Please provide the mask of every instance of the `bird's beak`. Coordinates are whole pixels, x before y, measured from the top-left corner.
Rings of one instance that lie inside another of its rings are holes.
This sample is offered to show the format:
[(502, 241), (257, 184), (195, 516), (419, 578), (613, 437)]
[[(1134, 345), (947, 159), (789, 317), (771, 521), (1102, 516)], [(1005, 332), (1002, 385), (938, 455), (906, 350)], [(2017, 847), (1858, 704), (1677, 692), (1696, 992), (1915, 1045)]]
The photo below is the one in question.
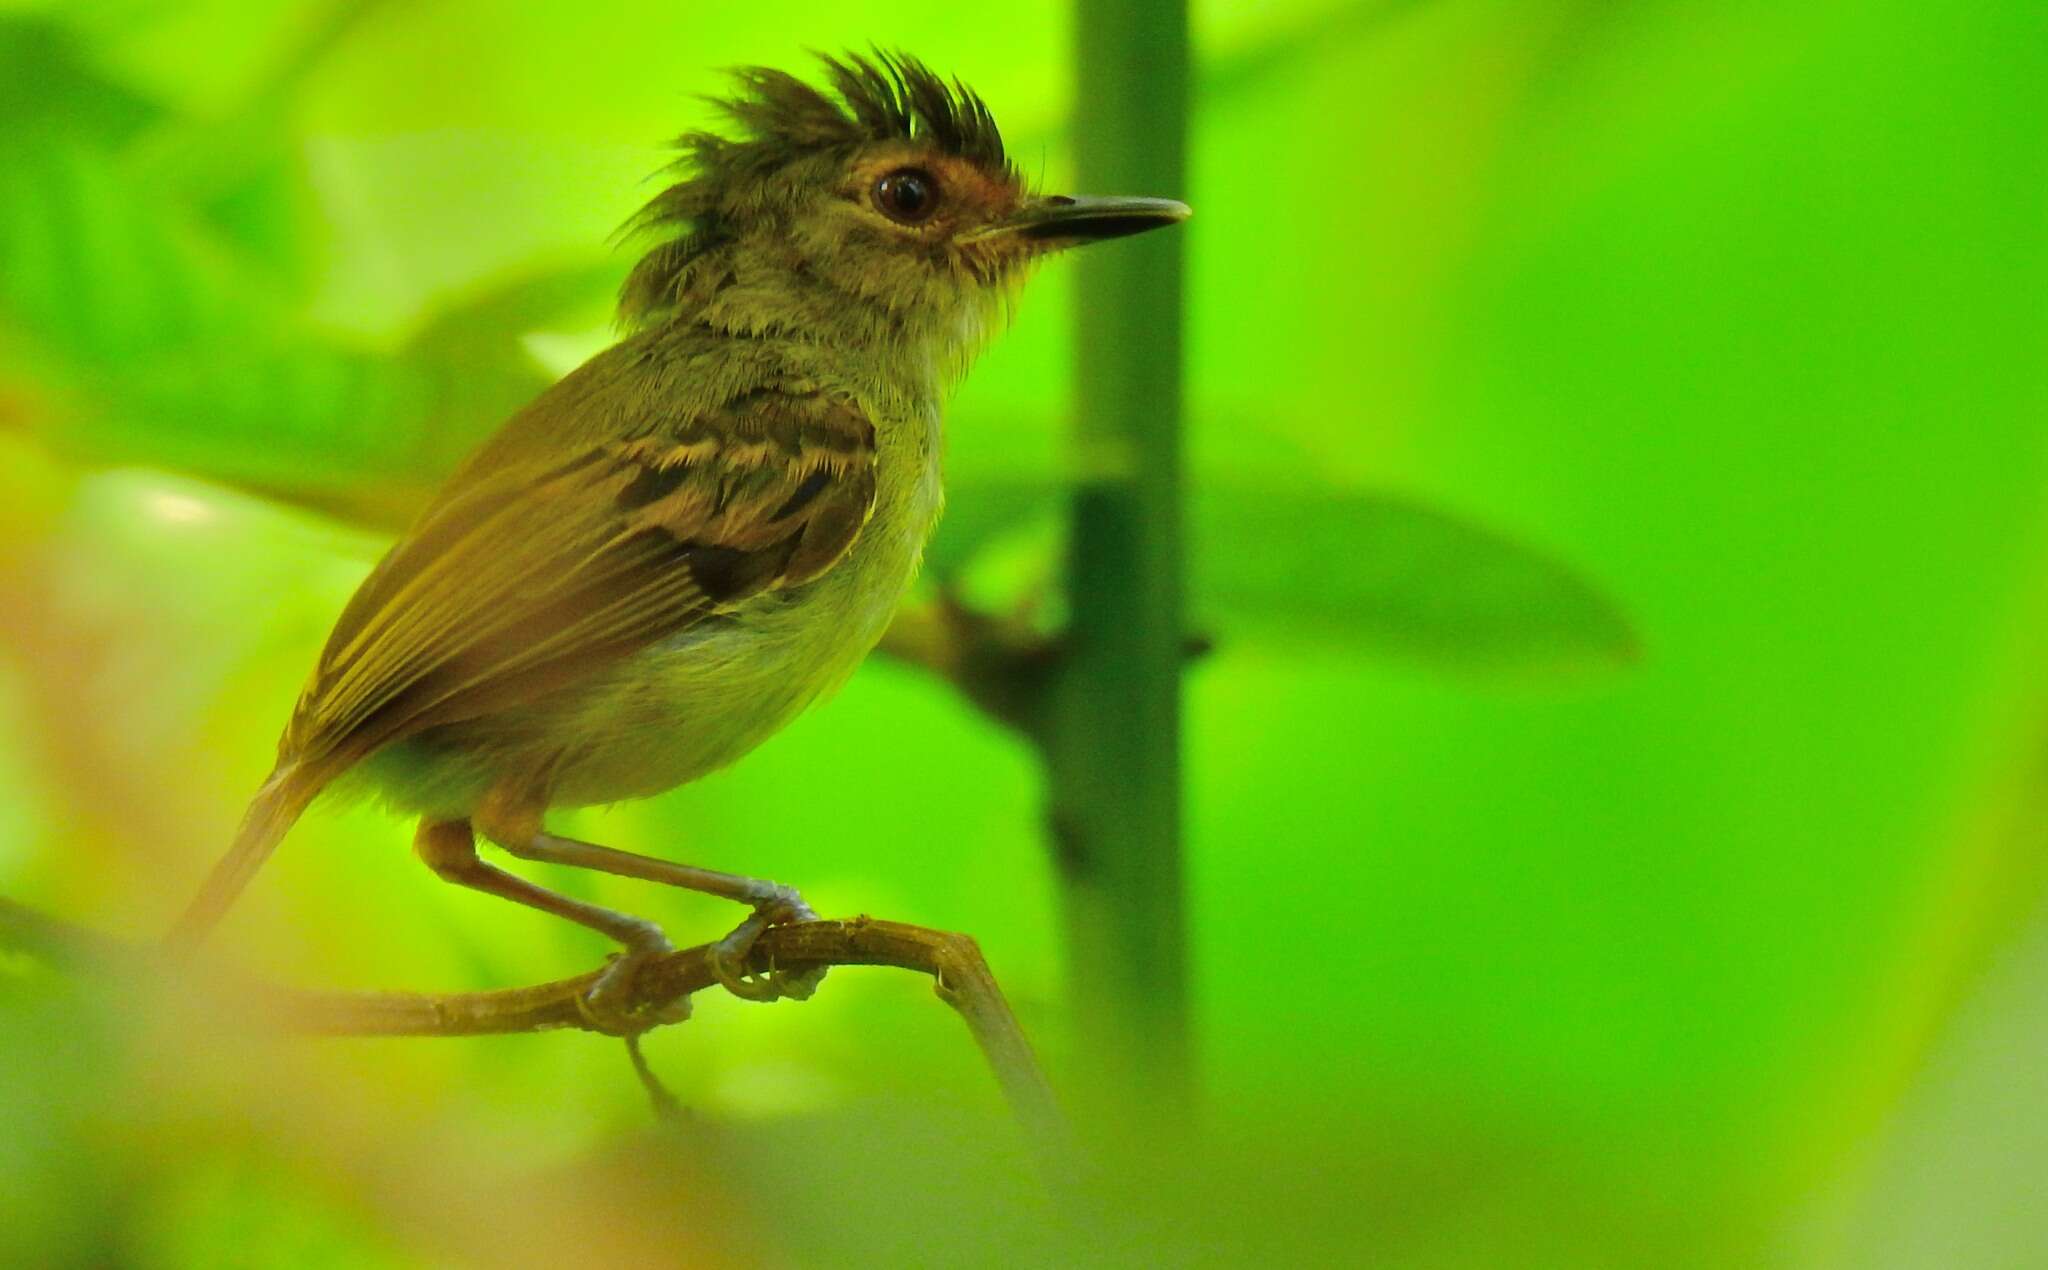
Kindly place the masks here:
[(1174, 200), (1131, 197), (1078, 198), (1065, 196), (1050, 196), (1033, 200), (1015, 215), (967, 234), (966, 242), (1005, 238), (1056, 249), (1132, 235), (1187, 220), (1192, 210), (1185, 204)]

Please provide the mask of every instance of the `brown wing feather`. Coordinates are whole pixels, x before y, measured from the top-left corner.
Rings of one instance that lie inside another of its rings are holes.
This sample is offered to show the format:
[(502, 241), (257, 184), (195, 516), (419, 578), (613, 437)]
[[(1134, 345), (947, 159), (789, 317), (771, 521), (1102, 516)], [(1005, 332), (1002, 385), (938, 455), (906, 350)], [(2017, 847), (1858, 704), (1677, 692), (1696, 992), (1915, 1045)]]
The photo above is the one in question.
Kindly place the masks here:
[(283, 749), (295, 757), (352, 759), (416, 731), (525, 702), (761, 592), (811, 581), (843, 557), (871, 512), (875, 488), (874, 428), (853, 405), (823, 396), (763, 391), (676, 427), (620, 440), (595, 442), (547, 465), (512, 460), (466, 474), (388, 554), (343, 612), (287, 731)]

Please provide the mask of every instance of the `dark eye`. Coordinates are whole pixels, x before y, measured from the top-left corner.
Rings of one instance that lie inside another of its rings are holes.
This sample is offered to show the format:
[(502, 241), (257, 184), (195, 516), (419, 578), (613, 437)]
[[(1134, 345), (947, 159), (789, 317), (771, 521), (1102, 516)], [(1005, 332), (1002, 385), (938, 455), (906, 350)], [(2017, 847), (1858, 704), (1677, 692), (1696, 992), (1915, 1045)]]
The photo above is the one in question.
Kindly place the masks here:
[(916, 168), (903, 168), (883, 176), (874, 187), (874, 199), (877, 206), (884, 214), (901, 223), (914, 224), (927, 219), (935, 210), (939, 201), (938, 184), (929, 172)]

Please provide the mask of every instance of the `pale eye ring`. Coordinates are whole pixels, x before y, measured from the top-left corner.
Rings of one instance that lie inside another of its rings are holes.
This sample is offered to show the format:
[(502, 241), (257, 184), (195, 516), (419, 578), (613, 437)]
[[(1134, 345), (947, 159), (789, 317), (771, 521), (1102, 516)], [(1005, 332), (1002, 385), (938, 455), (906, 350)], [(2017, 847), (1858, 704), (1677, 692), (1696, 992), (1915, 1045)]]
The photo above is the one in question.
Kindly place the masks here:
[(875, 205), (884, 215), (902, 224), (917, 224), (929, 219), (940, 203), (938, 182), (928, 171), (913, 166), (892, 171), (879, 179), (874, 186), (873, 197)]

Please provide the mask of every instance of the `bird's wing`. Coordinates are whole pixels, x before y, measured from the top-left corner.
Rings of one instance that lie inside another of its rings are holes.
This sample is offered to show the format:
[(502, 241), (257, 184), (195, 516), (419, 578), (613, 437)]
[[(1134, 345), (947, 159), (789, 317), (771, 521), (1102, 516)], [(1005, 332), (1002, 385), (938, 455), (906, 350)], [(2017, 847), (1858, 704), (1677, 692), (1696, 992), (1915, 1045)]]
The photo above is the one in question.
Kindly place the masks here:
[(874, 427), (857, 407), (831, 396), (766, 392), (643, 436), (587, 443), (543, 461), (507, 461), (463, 478), (388, 554), (344, 611), (299, 704), (283, 747), (298, 758), (345, 763), (429, 726), (474, 717), (533, 699), (753, 595), (816, 578), (844, 556), (870, 514), (876, 483)]

